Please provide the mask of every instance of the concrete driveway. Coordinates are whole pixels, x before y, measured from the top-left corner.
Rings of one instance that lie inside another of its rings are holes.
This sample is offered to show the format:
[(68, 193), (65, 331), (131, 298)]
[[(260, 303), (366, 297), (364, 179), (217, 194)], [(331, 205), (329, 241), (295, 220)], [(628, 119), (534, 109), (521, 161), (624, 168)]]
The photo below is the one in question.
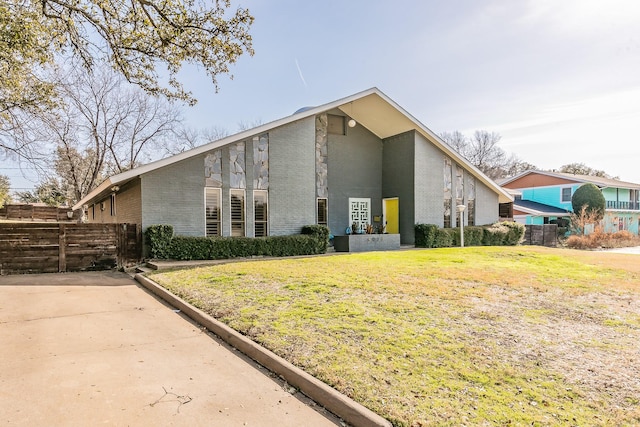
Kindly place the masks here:
[(298, 394), (291, 394), (287, 385), (181, 316), (142, 289), (126, 274), (110, 272), (9, 276), (0, 276), (0, 425), (59, 425), (70, 426), (101, 425), (133, 426), (334, 426), (340, 422)]

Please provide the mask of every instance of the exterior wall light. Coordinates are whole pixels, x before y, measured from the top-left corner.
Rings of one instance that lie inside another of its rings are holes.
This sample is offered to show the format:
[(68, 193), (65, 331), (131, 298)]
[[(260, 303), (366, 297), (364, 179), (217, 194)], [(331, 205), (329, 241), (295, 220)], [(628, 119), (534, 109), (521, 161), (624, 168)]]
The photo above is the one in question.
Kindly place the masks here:
[(357, 123), (356, 122), (354, 119), (350, 119), (348, 122), (348, 126), (351, 128), (355, 127)]

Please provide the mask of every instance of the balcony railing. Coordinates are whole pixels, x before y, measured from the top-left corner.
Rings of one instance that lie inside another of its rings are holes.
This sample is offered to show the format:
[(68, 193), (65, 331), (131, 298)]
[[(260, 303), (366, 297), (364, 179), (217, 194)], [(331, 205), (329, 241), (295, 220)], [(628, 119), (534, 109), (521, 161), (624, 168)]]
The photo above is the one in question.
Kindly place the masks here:
[(622, 201), (607, 201), (606, 204), (606, 208), (609, 209), (632, 210), (640, 210), (640, 202)]

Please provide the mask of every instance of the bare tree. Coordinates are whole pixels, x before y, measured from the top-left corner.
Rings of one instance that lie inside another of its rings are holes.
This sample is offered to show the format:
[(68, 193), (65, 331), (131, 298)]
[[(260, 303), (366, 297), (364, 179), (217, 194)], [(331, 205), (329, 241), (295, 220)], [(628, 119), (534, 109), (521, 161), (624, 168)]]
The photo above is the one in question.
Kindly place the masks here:
[(11, 203), (12, 199), (10, 193), (11, 186), (9, 177), (5, 175), (0, 175), (0, 208), (6, 204)]
[(100, 71), (93, 74), (83, 73), (81, 69), (60, 78), (61, 101), (56, 109), (32, 117), (24, 135), (25, 144), (49, 154), (47, 164), (51, 172), (51, 158), (54, 159), (55, 171), (62, 180), (71, 200), (77, 201), (98, 185), (106, 175), (126, 171), (145, 161), (160, 157), (158, 151), (162, 147), (168, 145), (167, 139), (173, 139), (176, 129), (182, 125), (179, 110), (170, 102), (163, 98), (150, 96), (139, 89), (127, 85), (122, 78), (110, 72)]
[(497, 133), (484, 130), (476, 130), (472, 138), (467, 137), (459, 131), (455, 131), (450, 133), (442, 133), (440, 136), (443, 140), (491, 179), (496, 179), (505, 177), (517, 173), (521, 168), (535, 169), (535, 166), (529, 164), (521, 161), (514, 155), (507, 154), (498, 144), (502, 137)]
[(608, 174), (603, 170), (594, 169), (584, 164), (584, 163), (575, 162), (573, 163), (567, 164), (560, 167), (559, 172), (565, 173), (569, 173), (577, 175), (585, 175), (605, 178), (614, 179), (618, 179), (618, 177), (614, 177)]
[(215, 126), (211, 126), (202, 130), (190, 127), (184, 127), (180, 128), (175, 131), (175, 138), (172, 140), (167, 140), (165, 145), (163, 148), (166, 155), (174, 155), (197, 147), (201, 145), (221, 139), (229, 135), (229, 132), (224, 128)]
[(251, 129), (262, 125), (263, 123), (261, 119), (254, 119), (256, 120), (248, 121), (242, 120), (238, 122), (237, 126), (239, 131), (243, 131)]

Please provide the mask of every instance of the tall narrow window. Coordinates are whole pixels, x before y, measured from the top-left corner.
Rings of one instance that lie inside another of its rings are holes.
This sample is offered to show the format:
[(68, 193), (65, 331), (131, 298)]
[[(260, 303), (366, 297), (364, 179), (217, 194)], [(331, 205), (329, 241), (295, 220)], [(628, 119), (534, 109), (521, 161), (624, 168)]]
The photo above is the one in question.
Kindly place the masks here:
[(266, 237), (268, 234), (268, 192), (264, 190), (255, 190), (253, 194), (254, 194), (254, 233), (255, 237)]
[(116, 216), (116, 196), (115, 194), (111, 194), (110, 199), (110, 215), (112, 216)]
[(476, 184), (475, 177), (468, 175), (467, 182), (467, 221), (469, 226), (475, 226), (475, 212)]
[(206, 236), (221, 236), (221, 189), (217, 188), (205, 188), (205, 212)]
[(448, 158), (444, 158), (444, 203), (443, 228), (452, 228), (452, 223), (451, 217), (452, 211), (452, 161)]
[(231, 236), (245, 236), (245, 190), (230, 189), (231, 201)]
[(317, 224), (322, 225), (328, 226), (328, 202), (326, 198), (317, 198)]

